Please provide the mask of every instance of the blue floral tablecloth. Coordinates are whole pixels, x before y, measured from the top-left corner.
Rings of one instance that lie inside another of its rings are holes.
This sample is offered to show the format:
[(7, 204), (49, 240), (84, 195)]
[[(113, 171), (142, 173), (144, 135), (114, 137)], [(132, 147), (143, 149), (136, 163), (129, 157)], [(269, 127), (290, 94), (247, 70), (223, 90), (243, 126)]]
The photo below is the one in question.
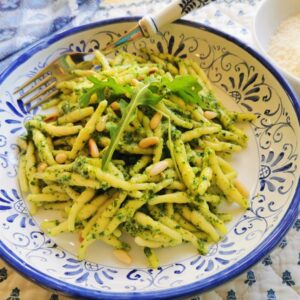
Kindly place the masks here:
[[(0, 0), (0, 74), (6, 66), (32, 44), (42, 38), (71, 27), (109, 18), (127, 15), (142, 15), (159, 9), (162, 4), (170, 3), (170, 0), (109, 0), (103, 1), (93, 0)], [(273, 252), (265, 257), (261, 262), (234, 280), (208, 293), (190, 298), (194, 300), (219, 300), (223, 299), (232, 300), (258, 300), (262, 299), (271, 300), (300, 300), (300, 214), (297, 220), (287, 235)], [(201, 22), (227, 32), (254, 46), (251, 32), (253, 16), (261, 0), (219, 0), (212, 4), (187, 16), (185, 18)], [(37, 299), (62, 300), (66, 298), (44, 289), (30, 282), (18, 274), (0, 259), (0, 300), (28, 300)]]

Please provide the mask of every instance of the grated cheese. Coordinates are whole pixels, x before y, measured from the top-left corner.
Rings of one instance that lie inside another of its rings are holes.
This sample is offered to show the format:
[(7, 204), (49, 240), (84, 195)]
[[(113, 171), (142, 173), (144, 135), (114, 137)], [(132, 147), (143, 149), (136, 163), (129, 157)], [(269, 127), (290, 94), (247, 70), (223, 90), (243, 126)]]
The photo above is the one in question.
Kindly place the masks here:
[(300, 78), (300, 14), (289, 18), (282, 22), (279, 26), (278, 30), (272, 38), (269, 50), (268, 51), (269, 55), (278, 63), (278, 65), (295, 76)]

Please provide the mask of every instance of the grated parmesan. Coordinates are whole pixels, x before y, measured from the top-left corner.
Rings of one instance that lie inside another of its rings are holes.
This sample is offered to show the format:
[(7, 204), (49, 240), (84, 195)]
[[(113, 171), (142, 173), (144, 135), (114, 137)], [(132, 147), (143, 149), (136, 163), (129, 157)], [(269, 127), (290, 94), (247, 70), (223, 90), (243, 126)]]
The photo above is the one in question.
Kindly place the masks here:
[(300, 14), (295, 16), (294, 16), (287, 19), (280, 24), (278, 30), (272, 38), (270, 46), (268, 53), (278, 64), (281, 67), (295, 76), (300, 78)]

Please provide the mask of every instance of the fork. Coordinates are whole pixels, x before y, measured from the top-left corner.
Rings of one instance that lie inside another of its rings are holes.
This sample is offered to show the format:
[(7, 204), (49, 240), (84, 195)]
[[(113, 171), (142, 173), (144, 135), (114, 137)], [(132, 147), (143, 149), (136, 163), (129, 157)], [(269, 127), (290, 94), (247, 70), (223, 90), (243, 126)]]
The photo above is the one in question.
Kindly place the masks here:
[[(59, 94), (59, 90), (57, 88), (57, 83), (66, 80), (72, 79), (77, 76), (72, 72), (76, 69), (88, 69), (92, 68), (92, 64), (93, 54), (81, 52), (66, 52), (48, 65), (29, 80), (15, 90), (14, 95), (22, 91), (18, 98), (23, 100), (25, 105), (39, 99), (39, 101), (33, 105), (30, 106), (29, 111), (39, 106)], [(164, 26), (171, 23), (189, 13), (195, 9), (200, 8), (216, 0), (176, 0), (154, 15), (147, 15), (138, 21), (137, 25), (135, 26), (124, 35), (101, 50), (105, 55), (127, 44), (144, 37), (147, 38), (155, 34)], [(32, 82), (33, 86), (25, 91)], [(27, 98), (31, 95), (31, 98)]]
[[(37, 99), (41, 99), (35, 104), (30, 106), (29, 111), (48, 101), (59, 93), (59, 91), (56, 87), (57, 83), (67, 80), (73, 79), (76, 75), (73, 74), (74, 69), (90, 69), (93, 65), (91, 60), (93, 57), (93, 53), (77, 52), (67, 52), (56, 59), (19, 87), (14, 91), (14, 95), (21, 91), (25, 92), (19, 96), (19, 99), (23, 99), (24, 105), (26, 105), (32, 102)], [(28, 99), (24, 101), (24, 99), (38, 90), (38, 92)], [(34, 83), (34, 85), (26, 91), (23, 90), (31, 84)]]

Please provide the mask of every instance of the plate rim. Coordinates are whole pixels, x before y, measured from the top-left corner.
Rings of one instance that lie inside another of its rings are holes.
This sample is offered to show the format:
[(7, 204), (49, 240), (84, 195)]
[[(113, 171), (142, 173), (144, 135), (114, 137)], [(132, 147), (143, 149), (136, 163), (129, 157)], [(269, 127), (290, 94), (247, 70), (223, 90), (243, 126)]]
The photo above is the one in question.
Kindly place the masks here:
[[(219, 273), (206, 278), (203, 282), (198, 281), (179, 287), (154, 291), (138, 292), (111, 292), (87, 289), (70, 284), (66, 287), (64, 281), (52, 278), (31, 266), (17, 256), (0, 239), (0, 257), (20, 273), (28, 279), (45, 287), (50, 288), (58, 292), (72, 296), (94, 299), (110, 299), (115, 296), (118, 299), (132, 299), (138, 296), (141, 299), (161, 299), (183, 297), (189, 296), (212, 289), (236, 277), (257, 263), (278, 244), (293, 224), (298, 214), (298, 208), (300, 201), (300, 180), (298, 177), (298, 183), (292, 200), (285, 214), (278, 225), (274, 229), (271, 236), (269, 236), (251, 253), (228, 268)], [(237, 38), (219, 30), (197, 22), (185, 20), (178, 20), (175, 23), (184, 25), (212, 33), (231, 42), (248, 53), (261, 63), (276, 79), (287, 94), (297, 116), (298, 124), (300, 123), (300, 106), (295, 93), (288, 82), (270, 62), (255, 50)], [(54, 35), (50, 37), (46, 37), (37, 42), (23, 53), (6, 68), (0, 75), (0, 84), (16, 69), (35, 54), (67, 36), (101, 26), (126, 22), (136, 22), (140, 17), (127, 17), (113, 18), (75, 27)]]

